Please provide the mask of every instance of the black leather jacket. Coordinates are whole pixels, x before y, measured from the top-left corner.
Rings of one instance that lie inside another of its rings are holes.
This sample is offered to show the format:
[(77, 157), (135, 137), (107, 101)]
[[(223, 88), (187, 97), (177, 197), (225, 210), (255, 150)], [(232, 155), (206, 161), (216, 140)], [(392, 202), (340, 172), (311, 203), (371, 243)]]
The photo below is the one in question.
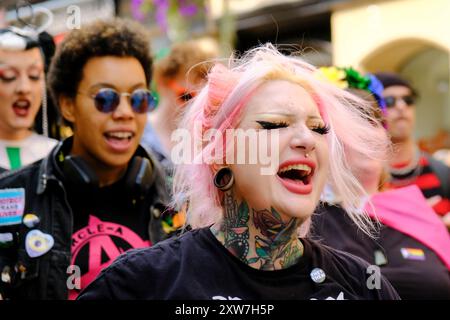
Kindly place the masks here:
[[(8, 246), (0, 245), (0, 271), (2, 275), (0, 282), (0, 292), (4, 299), (68, 299), (67, 279), (70, 275), (68, 269), (71, 259), (71, 242), (73, 230), (73, 220), (72, 211), (67, 200), (65, 186), (55, 173), (59, 168), (56, 158), (62, 148), (66, 148), (71, 142), (70, 138), (57, 145), (46, 158), (13, 172), (6, 172), (0, 175), (0, 190), (10, 188), (25, 188), (25, 207), (24, 214), (33, 213), (39, 217), (40, 221), (37, 227), (40, 231), (52, 235), (54, 239), (54, 244), (51, 250), (42, 256), (34, 258), (29, 257), (25, 249), (25, 236), (31, 230), (23, 224), (11, 226), (0, 226), (0, 233), (12, 233), (15, 240)], [(145, 196), (138, 204), (142, 214), (149, 214), (149, 223), (148, 230), (150, 242), (154, 244), (168, 237), (163, 231), (161, 223), (161, 214), (165, 209), (169, 199), (164, 180), (163, 172), (156, 160), (143, 148), (139, 147), (135, 154), (150, 159), (153, 165), (154, 182)]]

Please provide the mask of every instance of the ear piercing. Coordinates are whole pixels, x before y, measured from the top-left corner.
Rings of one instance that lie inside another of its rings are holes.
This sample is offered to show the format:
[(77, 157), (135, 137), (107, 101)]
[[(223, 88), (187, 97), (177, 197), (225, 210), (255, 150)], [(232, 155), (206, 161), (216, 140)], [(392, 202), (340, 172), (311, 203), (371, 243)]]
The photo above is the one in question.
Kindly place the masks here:
[(234, 177), (233, 173), (230, 168), (226, 167), (223, 167), (215, 174), (214, 179), (214, 185), (219, 189), (224, 192), (230, 190), (234, 183)]

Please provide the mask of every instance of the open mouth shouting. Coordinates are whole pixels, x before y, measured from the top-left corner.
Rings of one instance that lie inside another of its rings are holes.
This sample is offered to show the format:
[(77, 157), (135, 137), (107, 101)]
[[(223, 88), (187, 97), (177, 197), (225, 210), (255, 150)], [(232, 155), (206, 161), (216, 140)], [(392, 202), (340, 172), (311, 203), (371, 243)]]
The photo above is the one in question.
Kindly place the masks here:
[(104, 133), (104, 136), (109, 147), (114, 151), (119, 152), (123, 152), (128, 151), (128, 150), (132, 145), (132, 141), (135, 136), (135, 132), (128, 130), (118, 130), (116, 131), (108, 131)]
[(284, 162), (281, 164), (277, 173), (277, 177), (282, 184), (287, 189), (291, 192), (298, 194), (307, 194), (311, 193), (312, 189), (312, 178), (314, 174), (315, 167), (315, 163), (311, 161), (304, 159), (298, 160), (291, 160)]
[(13, 104), (13, 110), (16, 116), (22, 117), (26, 117), (29, 113), (30, 105), (31, 107), (31, 102), (27, 99), (17, 99)]

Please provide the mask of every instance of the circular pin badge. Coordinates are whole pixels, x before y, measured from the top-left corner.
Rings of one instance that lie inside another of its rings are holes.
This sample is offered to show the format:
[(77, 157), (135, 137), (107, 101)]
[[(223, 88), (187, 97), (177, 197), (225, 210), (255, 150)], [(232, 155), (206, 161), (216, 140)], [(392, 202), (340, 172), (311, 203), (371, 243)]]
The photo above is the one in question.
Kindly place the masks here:
[(23, 219), (23, 224), (29, 228), (33, 228), (37, 226), (38, 225), (40, 221), (39, 217), (34, 214), (26, 214)]
[(325, 273), (322, 269), (318, 268), (314, 268), (311, 272), (310, 275), (311, 279), (316, 283), (320, 283), (324, 282), (326, 278), (326, 274)]

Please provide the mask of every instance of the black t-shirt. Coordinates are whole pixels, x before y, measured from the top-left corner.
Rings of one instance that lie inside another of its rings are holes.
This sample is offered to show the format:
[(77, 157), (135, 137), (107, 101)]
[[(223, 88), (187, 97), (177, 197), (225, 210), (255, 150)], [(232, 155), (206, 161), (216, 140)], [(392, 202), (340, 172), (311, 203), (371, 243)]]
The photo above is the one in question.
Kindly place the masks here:
[[(138, 203), (133, 202), (131, 198), (124, 192), (125, 188), (123, 179), (114, 184), (94, 190), (83, 190), (67, 187), (68, 200), (73, 212), (74, 222), (71, 247), (72, 255), (71, 264), (79, 267), (81, 272), (81, 289), (87, 286), (100, 272), (104, 268), (108, 266), (122, 253), (130, 249), (150, 246), (148, 234), (148, 224), (149, 214), (142, 214)], [(81, 290), (69, 290), (69, 299), (75, 299)]]
[(372, 264), (379, 265), (382, 274), (387, 278), (397, 291), (402, 299), (408, 300), (413, 299), (450, 299), (450, 273), (444, 264), (432, 250), (417, 240), (395, 229), (382, 225), (374, 240), (361, 231), (340, 207), (326, 205), (313, 217), (310, 237), (328, 246), (357, 255)]
[[(273, 271), (264, 271), (251, 268), (232, 255), (214, 236), (208, 227), (187, 232), (179, 237), (161, 242), (151, 248), (133, 250), (121, 256), (81, 293), (79, 300), (96, 299), (147, 299), (170, 300), (186, 299), (193, 300), (283, 300), (306, 299), (330, 300), (353, 299), (398, 299), (396, 292), (386, 280), (382, 277), (380, 289), (367, 289), (367, 265), (363, 260), (347, 253), (341, 252), (306, 239), (301, 239), (304, 246), (304, 254), (297, 264), (286, 269)], [(326, 276), (322, 283), (313, 282), (311, 272), (316, 268), (320, 268)]]

